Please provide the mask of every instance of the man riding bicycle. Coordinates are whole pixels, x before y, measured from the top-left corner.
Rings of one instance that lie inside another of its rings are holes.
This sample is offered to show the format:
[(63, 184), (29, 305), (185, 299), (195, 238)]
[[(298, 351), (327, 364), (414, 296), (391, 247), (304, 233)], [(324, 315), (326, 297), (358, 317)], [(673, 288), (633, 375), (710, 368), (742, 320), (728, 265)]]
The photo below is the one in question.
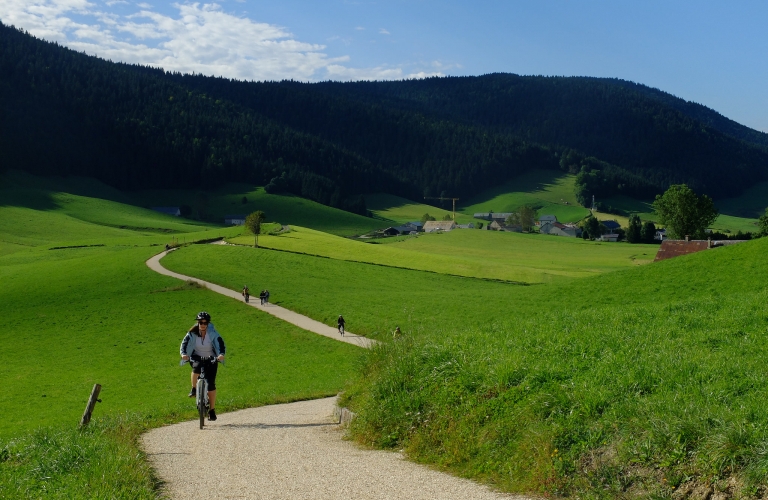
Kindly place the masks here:
[(225, 343), (211, 322), (211, 316), (204, 311), (199, 313), (196, 318), (197, 323), (190, 328), (182, 341), (180, 349), (181, 358), (185, 361), (189, 360), (192, 367), (191, 380), (192, 388), (188, 396), (196, 398), (196, 385), (202, 369), (205, 363), (205, 379), (208, 384), (208, 394), (210, 406), (209, 413), (209, 420), (213, 421), (217, 419), (215, 412), (216, 388), (215, 382), (217, 371), (217, 363), (213, 361), (201, 361), (201, 359), (216, 357), (218, 362), (223, 362), (225, 355)]

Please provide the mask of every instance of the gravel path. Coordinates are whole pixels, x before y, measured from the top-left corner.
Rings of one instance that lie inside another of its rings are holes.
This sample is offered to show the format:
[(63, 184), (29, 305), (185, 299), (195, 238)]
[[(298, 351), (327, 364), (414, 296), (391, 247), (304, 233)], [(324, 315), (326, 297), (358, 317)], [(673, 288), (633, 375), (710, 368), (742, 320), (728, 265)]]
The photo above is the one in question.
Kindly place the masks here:
[[(377, 341), (346, 331), (342, 338), (336, 328), (328, 326), (322, 323), (279, 306), (272, 304), (261, 305), (257, 296), (252, 296), (248, 305), (263, 311), (306, 330), (340, 341), (366, 348), (370, 348)], [(160, 264), (160, 260), (169, 252), (167, 251), (154, 256), (146, 261), (146, 265), (151, 269), (161, 274), (183, 280), (196, 282), (215, 292), (235, 299), (244, 303), (243, 298), (240, 293), (210, 282), (204, 281), (194, 277), (187, 276), (167, 270)]]
[[(436, 499), (509, 499), (530, 500), (526, 497), (500, 494), (474, 482), (456, 477), (404, 460), (399, 453), (364, 450), (343, 439), (343, 432), (333, 416), (336, 397), (317, 400), (267, 406), (221, 414), (216, 422), (206, 421), (205, 430), (199, 430), (197, 420), (154, 429), (142, 437), (144, 449), (164, 486), (165, 493), (172, 499), (185, 500), (189, 498), (256, 499), (326, 499), (330, 498), (431, 500)], [(249, 305), (312, 332), (366, 348), (371, 347), (376, 341), (347, 332), (342, 338), (334, 328), (273, 304), (264, 305), (251, 301)], [(156, 272), (183, 280), (195, 281), (216, 292), (243, 301), (239, 293), (209, 282), (168, 271), (159, 262), (169, 252), (162, 252), (145, 263)]]
[(172, 499), (206, 498), (237, 499), (405, 499), (414, 500), (453, 499), (523, 499), (527, 497), (500, 494), (474, 482), (456, 477), (404, 460), (399, 453), (363, 450), (343, 438), (343, 433), (332, 416), (336, 397), (317, 400), (260, 407), (220, 415), (216, 422), (209, 422), (201, 432), (196, 421), (182, 423), (152, 430), (143, 436), (143, 444), (151, 462), (164, 482), (165, 493)]

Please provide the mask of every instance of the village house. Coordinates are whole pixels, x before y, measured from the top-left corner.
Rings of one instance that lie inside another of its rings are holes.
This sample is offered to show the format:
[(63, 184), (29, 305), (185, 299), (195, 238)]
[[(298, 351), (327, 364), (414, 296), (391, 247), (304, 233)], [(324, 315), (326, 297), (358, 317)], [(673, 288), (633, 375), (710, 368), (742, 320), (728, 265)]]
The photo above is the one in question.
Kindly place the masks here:
[(512, 225), (508, 225), (503, 222), (497, 221), (499, 220), (495, 220), (489, 224), (488, 227), (490, 230), (511, 232), (515, 232), (522, 233), (522, 226), (518, 224)]
[(654, 262), (715, 248), (723, 246), (727, 246), (744, 242), (746, 240), (690, 240), (687, 238), (684, 240), (677, 240), (665, 239), (663, 240), (654, 260)]
[(613, 220), (604, 220), (606, 221), (601, 221), (601, 223), (608, 231), (608, 232), (612, 234), (616, 232), (621, 226), (617, 221)]
[(540, 216), (536, 225), (541, 226), (546, 223), (557, 223), (557, 217), (554, 215), (544, 215)]
[(438, 231), (442, 231), (446, 232), (455, 229), (457, 227), (454, 221), (427, 221), (424, 225), (423, 229), (425, 233), (429, 233)]
[(568, 225), (557, 222), (543, 222), (540, 228), (540, 233), (543, 234), (571, 237), (581, 237), (582, 233), (581, 228), (571, 224)]

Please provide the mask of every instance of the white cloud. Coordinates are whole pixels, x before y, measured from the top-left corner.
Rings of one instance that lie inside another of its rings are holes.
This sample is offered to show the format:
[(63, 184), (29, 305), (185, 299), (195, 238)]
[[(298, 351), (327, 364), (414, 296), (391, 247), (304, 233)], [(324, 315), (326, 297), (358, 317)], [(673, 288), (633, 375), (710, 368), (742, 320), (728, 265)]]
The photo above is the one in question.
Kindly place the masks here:
[[(106, 7), (128, 3), (121, 0), (92, 1), (86, 0), (3, 0), (0, 4), (0, 20), (26, 30), (37, 37), (58, 42), (71, 48), (111, 60), (161, 67), (170, 71), (190, 72), (248, 80), (278, 80), (291, 78), (306, 81), (331, 79), (348, 80), (385, 80), (408, 78), (421, 78), (442, 73), (415, 72), (406, 75), (402, 69), (389, 67), (353, 68), (348, 66), (349, 56), (331, 57), (324, 53), (325, 45), (301, 42), (283, 27), (257, 22), (225, 12), (217, 3), (174, 3), (179, 15), (173, 16), (153, 11), (150, 5), (141, 2), (132, 14), (122, 15), (105, 11)], [(382, 28), (379, 33), (390, 34)]]
[(354, 28), (355, 30), (360, 31), (364, 31), (365, 29), (364, 27), (358, 26)]
[(379, 31), (379, 34), (390, 35), (390, 32), (387, 30), (383, 28), (382, 27)]

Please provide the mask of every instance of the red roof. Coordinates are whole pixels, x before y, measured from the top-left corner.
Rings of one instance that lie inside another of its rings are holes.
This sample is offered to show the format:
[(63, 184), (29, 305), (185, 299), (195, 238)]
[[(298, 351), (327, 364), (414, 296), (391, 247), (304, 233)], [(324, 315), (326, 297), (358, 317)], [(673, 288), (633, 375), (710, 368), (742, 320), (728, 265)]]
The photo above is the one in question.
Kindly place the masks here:
[(698, 252), (703, 250), (707, 250), (709, 246), (707, 240), (694, 240), (690, 241), (680, 240), (670, 240), (668, 239), (663, 241), (654, 261), (658, 261)]

